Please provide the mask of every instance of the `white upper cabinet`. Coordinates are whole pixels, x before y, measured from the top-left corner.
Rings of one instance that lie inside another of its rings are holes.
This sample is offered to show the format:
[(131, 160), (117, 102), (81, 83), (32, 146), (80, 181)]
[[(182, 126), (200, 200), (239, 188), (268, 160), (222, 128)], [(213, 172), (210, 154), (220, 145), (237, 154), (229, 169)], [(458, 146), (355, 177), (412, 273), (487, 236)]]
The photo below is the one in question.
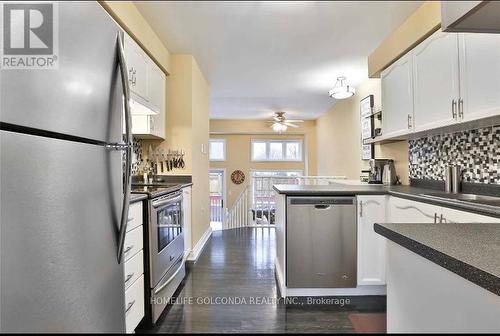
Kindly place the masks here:
[(125, 43), (125, 55), (127, 64), (131, 94), (132, 132), (137, 138), (154, 139), (165, 139), (166, 119), (166, 75), (142, 49), (126, 34)]
[(445, 33), (438, 31), (416, 47), (413, 51), (414, 104), (414, 108), (415, 122), (414, 127), (417, 132), (454, 124), (458, 121), (459, 77), (458, 40), (458, 35)]
[(460, 80), (461, 104), (460, 109), (463, 121), (468, 121), (480, 119), (497, 115), (500, 115), (500, 34), (487, 34), (466, 33), (459, 34), (460, 66)]
[(150, 89), (149, 92), (150, 102), (154, 110), (156, 110), (157, 114), (152, 116), (153, 127), (152, 131), (153, 135), (161, 138), (165, 138), (166, 116), (165, 112), (166, 106), (166, 76), (156, 64), (152, 63), (150, 66), (150, 70), (149, 85)]
[(392, 65), (381, 73), (381, 79), (383, 119), (383, 130), (382, 135), (385, 137), (394, 137), (410, 133), (413, 128), (413, 107), (412, 68), (412, 59), (411, 55), (405, 55)]
[(149, 94), (148, 94), (150, 102), (158, 112), (165, 109), (165, 90), (166, 76), (157, 65), (151, 62), (149, 65)]
[(125, 35), (124, 48), (128, 71), (129, 83), (129, 87), (132, 94), (140, 97), (141, 103), (143, 99), (147, 101), (148, 93), (148, 70), (149, 60), (147, 56), (141, 48), (127, 35)]
[(386, 242), (385, 238), (378, 234), (374, 230), (374, 223), (386, 223), (386, 210), (387, 196), (357, 196), (358, 206), (358, 266), (357, 279), (358, 285), (385, 285), (385, 270)]

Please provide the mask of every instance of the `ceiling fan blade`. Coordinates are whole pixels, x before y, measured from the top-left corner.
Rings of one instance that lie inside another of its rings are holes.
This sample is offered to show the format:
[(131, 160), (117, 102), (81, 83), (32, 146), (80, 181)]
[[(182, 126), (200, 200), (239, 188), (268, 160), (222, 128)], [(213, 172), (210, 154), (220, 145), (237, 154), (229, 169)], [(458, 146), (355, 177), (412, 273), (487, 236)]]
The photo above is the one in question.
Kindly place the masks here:
[(296, 119), (298, 120), (290, 119), (285, 120), (288, 122), (300, 123), (304, 122), (304, 120), (300, 120)]
[(291, 123), (289, 122), (283, 122), (283, 125), (289, 126), (290, 127), (297, 128), (300, 126)]

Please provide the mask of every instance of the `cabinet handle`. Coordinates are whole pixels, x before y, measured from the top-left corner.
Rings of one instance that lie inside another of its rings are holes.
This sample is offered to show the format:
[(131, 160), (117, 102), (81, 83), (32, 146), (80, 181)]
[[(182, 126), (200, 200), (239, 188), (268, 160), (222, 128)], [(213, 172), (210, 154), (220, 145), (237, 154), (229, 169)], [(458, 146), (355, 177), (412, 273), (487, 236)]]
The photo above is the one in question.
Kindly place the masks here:
[(125, 282), (125, 284), (129, 281), (131, 280), (134, 275), (134, 273), (130, 273), (132, 274), (128, 274), (124, 282)]
[(438, 223), (437, 222), (437, 220), (438, 216), (436, 212), (434, 215), (434, 224)]
[(132, 307), (135, 303), (137, 301), (133, 300), (132, 302), (128, 303), (127, 307), (125, 311), (125, 313), (129, 313), (128, 312)]
[(363, 201), (360, 201), (359, 204), (359, 216), (362, 217), (363, 215)]
[(153, 116), (150, 116), (150, 132), (153, 132), (154, 130), (154, 120)]
[(464, 116), (463, 105), (463, 99), (461, 98), (459, 98), (458, 103), (458, 108), (459, 118), (463, 120)]
[(412, 127), (412, 117), (409, 113), (408, 115), (408, 129), (411, 129)]
[(457, 120), (457, 103), (455, 99), (453, 99), (452, 102), (452, 115), (453, 119)]
[(443, 223), (447, 221), (445, 219), (442, 213), (440, 216), (439, 223)]

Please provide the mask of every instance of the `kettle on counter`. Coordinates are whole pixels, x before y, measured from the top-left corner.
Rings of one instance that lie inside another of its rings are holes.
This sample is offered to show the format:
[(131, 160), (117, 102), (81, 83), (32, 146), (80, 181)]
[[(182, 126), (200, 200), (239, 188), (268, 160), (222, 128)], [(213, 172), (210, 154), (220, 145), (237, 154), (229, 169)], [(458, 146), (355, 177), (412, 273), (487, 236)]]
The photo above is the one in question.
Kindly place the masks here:
[(397, 184), (397, 178), (395, 170), (394, 161), (390, 160), (388, 160), (386, 164), (384, 166), (382, 176), (382, 180), (384, 185), (393, 185)]

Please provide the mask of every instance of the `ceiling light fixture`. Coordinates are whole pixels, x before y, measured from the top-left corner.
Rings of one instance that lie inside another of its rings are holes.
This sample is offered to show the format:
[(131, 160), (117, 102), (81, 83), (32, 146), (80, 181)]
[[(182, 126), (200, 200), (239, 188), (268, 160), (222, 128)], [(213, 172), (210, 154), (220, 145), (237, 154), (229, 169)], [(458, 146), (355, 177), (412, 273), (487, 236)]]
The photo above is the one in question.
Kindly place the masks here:
[(273, 131), (281, 133), (282, 132), (286, 131), (288, 127), (286, 125), (279, 123), (274, 123), (272, 126)]
[(354, 87), (351, 86), (346, 83), (346, 77), (341, 76), (337, 78), (337, 80), (333, 89), (329, 91), (329, 96), (336, 99), (345, 99), (350, 97), (354, 95), (355, 91)]

